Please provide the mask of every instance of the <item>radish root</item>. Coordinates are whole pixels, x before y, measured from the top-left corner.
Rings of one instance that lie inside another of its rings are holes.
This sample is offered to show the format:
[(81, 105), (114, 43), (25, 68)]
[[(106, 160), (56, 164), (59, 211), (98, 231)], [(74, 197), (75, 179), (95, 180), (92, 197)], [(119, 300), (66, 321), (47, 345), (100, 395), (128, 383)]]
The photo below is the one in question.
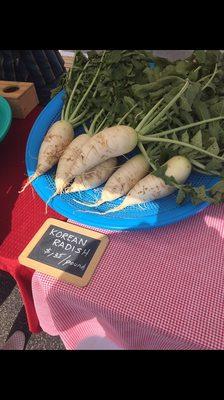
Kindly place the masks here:
[(102, 200), (100, 200), (94, 203), (92, 203), (82, 202), (76, 199), (73, 200), (78, 204), (86, 206), (91, 208), (93, 207), (97, 207), (103, 204), (104, 203), (106, 203)]
[(58, 195), (60, 193), (56, 192), (47, 200), (47, 201), (45, 205), (45, 214), (47, 214), (48, 205), (52, 199)]
[(29, 177), (28, 181), (26, 183), (22, 188), (22, 189), (18, 191), (18, 193), (22, 193), (34, 180), (40, 175), (38, 173), (34, 173), (33, 175)]
[(112, 208), (106, 211), (102, 212), (98, 211), (84, 210), (76, 210), (76, 212), (82, 212), (96, 214), (101, 215), (105, 215), (109, 213), (120, 211), (125, 208), (127, 208), (122, 204), (114, 208)]

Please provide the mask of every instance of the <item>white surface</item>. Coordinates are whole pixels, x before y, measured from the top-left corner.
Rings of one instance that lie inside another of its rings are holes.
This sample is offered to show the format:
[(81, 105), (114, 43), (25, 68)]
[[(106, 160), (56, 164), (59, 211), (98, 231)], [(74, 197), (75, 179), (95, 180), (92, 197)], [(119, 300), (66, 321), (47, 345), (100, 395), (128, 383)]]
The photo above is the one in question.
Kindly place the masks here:
[(78, 346), (77, 346), (76, 350), (123, 350), (119, 347), (113, 342), (105, 337), (96, 336), (92, 336), (88, 338), (87, 338), (84, 340), (80, 341)]
[(72, 58), (74, 54), (74, 50), (59, 50), (60, 54), (63, 56), (72, 56)]
[(194, 50), (153, 50), (153, 54), (160, 57), (169, 59), (170, 61), (174, 61), (179, 59), (183, 59), (188, 57), (192, 54)]
[[(153, 52), (154, 54), (162, 57), (167, 58), (172, 61), (179, 59), (185, 58), (189, 56), (193, 51), (194, 50), (153, 50)], [(62, 55), (65, 56), (73, 56), (75, 50), (59, 50)], [(87, 50), (83, 50), (84, 54)]]

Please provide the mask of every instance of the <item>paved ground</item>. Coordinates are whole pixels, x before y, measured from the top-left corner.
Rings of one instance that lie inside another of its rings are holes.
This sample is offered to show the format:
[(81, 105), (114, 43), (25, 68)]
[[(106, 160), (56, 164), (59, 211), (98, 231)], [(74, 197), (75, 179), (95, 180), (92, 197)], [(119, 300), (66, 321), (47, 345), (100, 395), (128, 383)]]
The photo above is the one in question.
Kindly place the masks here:
[(64, 350), (65, 348), (60, 338), (58, 337), (53, 337), (43, 332), (39, 334), (30, 334), (27, 324), (26, 316), (23, 304), (17, 287), (13, 279), (7, 274), (1, 271), (0, 272), (0, 348), (4, 344), (8, 337), (12, 334), (17, 330), (21, 330), (25, 333), (26, 337), (26, 350)]

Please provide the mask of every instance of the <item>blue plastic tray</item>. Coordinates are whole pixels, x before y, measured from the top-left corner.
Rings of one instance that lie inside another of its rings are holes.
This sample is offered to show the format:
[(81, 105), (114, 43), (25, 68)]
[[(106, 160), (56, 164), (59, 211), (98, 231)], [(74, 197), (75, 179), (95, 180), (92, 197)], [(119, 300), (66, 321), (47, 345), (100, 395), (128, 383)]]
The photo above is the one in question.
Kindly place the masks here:
[[(50, 207), (63, 216), (80, 223), (95, 227), (113, 230), (148, 229), (159, 227), (174, 223), (196, 214), (207, 207), (209, 203), (203, 203), (197, 206), (193, 206), (190, 201), (185, 203), (181, 206), (176, 205), (176, 195), (174, 194), (160, 200), (146, 203), (143, 208), (134, 206), (113, 214), (103, 215), (94, 214), (94, 210), (76, 203), (74, 199), (87, 202), (92, 202), (100, 197), (102, 187), (96, 189), (74, 194), (63, 194), (54, 198), (49, 204)], [(33, 126), (28, 139), (26, 151), (26, 164), (28, 176), (32, 175), (36, 168), (39, 149), (45, 135), (49, 128), (55, 121), (59, 120), (61, 111), (63, 104), (63, 92), (61, 92), (52, 99), (38, 117)], [(55, 191), (55, 187), (53, 178), (56, 168), (53, 168), (49, 173), (36, 179), (32, 184), (39, 196), (46, 202)], [(196, 186), (204, 184), (208, 188), (219, 180), (218, 178), (212, 177), (197, 173), (192, 173), (188, 181)], [(122, 198), (112, 203), (101, 205), (96, 211), (104, 211), (121, 203)], [(81, 212), (89, 209), (90, 213)], [(76, 133), (82, 133), (79, 129)]]

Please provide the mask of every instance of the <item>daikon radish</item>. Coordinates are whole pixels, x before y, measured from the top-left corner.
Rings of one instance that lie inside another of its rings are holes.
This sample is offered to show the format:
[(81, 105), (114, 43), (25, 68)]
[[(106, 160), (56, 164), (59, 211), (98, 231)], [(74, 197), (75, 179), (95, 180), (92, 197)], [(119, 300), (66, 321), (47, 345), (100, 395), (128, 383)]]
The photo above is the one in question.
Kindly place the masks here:
[(126, 126), (122, 125), (118, 125), (113, 127), (107, 128), (93, 136), (84, 146), (79, 156), (76, 161), (73, 165), (71, 170), (71, 174), (74, 178), (91, 169), (97, 165), (111, 158), (119, 156), (128, 153), (133, 150), (136, 146), (138, 141), (137, 134), (133, 128)]
[(117, 160), (116, 158), (112, 158), (108, 160), (107, 160), (88, 171), (84, 173), (80, 176), (76, 177), (72, 185), (65, 190), (65, 193), (72, 193), (77, 192), (84, 191), (98, 187), (107, 181), (107, 180), (113, 173), (117, 164)]
[(70, 172), (73, 165), (75, 161), (79, 155), (83, 147), (90, 139), (90, 137), (86, 134), (82, 134), (78, 136), (68, 145), (63, 154), (60, 158), (58, 164), (56, 172), (55, 181), (56, 190), (54, 195), (59, 194), (61, 194), (63, 190), (67, 187), (73, 178), (71, 176)]
[[(152, 174), (149, 174), (139, 181), (130, 191), (125, 198), (123, 202), (119, 206), (100, 214), (105, 214), (120, 211), (130, 206), (139, 205), (146, 202), (156, 200), (164, 197), (174, 192), (176, 188), (172, 186), (166, 185), (164, 181), (160, 178)], [(191, 172), (192, 168), (190, 161), (186, 158), (178, 155), (173, 157), (166, 163), (167, 167), (165, 174), (169, 177), (174, 177), (178, 184), (182, 184), (186, 181), (189, 176)]]
[(73, 128), (71, 124), (63, 120), (54, 123), (48, 131), (41, 145), (39, 152), (37, 166), (35, 173), (30, 177), (27, 182), (21, 190), (20, 192), (24, 191), (28, 185), (38, 177), (42, 175), (51, 169), (58, 161), (62, 154), (66, 148), (74, 138)]
[(148, 174), (150, 168), (148, 163), (142, 154), (138, 154), (127, 161), (116, 170), (106, 183), (103, 189), (100, 200), (93, 204), (81, 203), (86, 205), (90, 207), (96, 207), (106, 202), (111, 202), (125, 195), (135, 186), (138, 181)]

